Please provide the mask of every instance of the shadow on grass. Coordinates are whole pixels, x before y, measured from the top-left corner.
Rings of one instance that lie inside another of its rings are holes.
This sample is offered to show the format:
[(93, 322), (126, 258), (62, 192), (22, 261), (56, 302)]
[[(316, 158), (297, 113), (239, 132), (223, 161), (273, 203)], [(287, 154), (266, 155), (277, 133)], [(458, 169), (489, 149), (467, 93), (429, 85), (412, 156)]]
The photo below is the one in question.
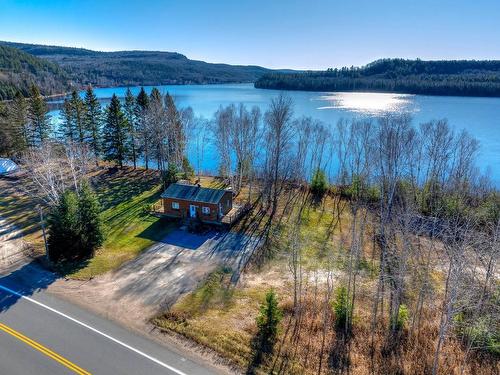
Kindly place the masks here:
[(57, 263), (54, 267), (54, 270), (62, 277), (66, 277), (70, 276), (87, 267), (91, 259), (90, 257), (85, 259), (70, 261), (66, 261)]
[(329, 353), (328, 363), (332, 374), (340, 374), (349, 373), (351, 363), (350, 356), (350, 349), (351, 335), (345, 333), (337, 330), (336, 338), (333, 344)]
[(266, 357), (270, 354), (263, 350), (263, 345), (261, 335), (257, 334), (252, 338), (251, 348), (252, 346), (252, 359), (249, 364), (246, 370), (246, 375), (252, 375), (257, 374)]
[(122, 202), (132, 199), (157, 185), (159, 181), (157, 174), (153, 171), (148, 171), (140, 169), (134, 170), (130, 168), (125, 168), (121, 170), (115, 168), (111, 168), (93, 178), (93, 184), (99, 198), (103, 210), (106, 210)]

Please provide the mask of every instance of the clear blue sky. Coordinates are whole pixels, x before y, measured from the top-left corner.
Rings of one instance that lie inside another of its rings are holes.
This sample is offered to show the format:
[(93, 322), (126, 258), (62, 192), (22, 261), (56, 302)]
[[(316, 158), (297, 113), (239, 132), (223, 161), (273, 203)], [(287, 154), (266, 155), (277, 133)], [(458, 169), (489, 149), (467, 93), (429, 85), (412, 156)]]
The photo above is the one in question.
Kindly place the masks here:
[(471, 58), (480, 59), (500, 59), (500, 0), (240, 0), (154, 0), (132, 1), (100, 0), (28, 1), (0, 0), (0, 40), (82, 47), (106, 51), (131, 49), (175, 51), (194, 59), (235, 64), (254, 64), (274, 68), (297, 68), (316, 69), (364, 64), (381, 57), (395, 57), (433, 59)]

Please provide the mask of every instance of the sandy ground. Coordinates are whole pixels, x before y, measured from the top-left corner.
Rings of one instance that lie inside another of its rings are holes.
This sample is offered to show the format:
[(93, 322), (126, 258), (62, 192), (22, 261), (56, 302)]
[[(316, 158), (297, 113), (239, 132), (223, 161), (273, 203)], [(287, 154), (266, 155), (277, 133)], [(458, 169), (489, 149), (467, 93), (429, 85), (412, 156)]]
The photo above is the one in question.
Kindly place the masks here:
[(9, 268), (23, 261), (29, 253), (27, 244), (23, 241), (20, 233), (17, 228), (10, 224), (8, 224), (0, 215), (0, 270)]
[(234, 282), (239, 278), (239, 273), (256, 245), (256, 241), (243, 235), (229, 232), (211, 232), (206, 235), (195, 235), (179, 229), (168, 235), (164, 240), (152, 246), (137, 258), (129, 262), (116, 271), (100, 276), (88, 281), (67, 280), (61, 279), (49, 286), (49, 291), (85, 305), (91, 306), (104, 316), (121, 321), (130, 326), (142, 326), (152, 317), (172, 305), (180, 296), (193, 290), (205, 276), (219, 266), (226, 265), (234, 270)]

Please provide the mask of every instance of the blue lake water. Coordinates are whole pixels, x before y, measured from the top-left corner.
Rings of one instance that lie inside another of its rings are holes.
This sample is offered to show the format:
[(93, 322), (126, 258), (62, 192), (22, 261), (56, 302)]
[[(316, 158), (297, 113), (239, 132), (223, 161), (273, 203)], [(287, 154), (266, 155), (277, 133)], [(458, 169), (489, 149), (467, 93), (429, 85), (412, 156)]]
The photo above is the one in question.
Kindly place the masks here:
[[(333, 126), (342, 118), (347, 119), (366, 116), (375, 118), (385, 112), (405, 112), (411, 114), (415, 124), (437, 119), (447, 118), (452, 128), (458, 131), (465, 129), (480, 141), (479, 167), (484, 171), (488, 171), (498, 186), (500, 182), (500, 98), (453, 97), (379, 93), (334, 93), (289, 91), (288, 93), (294, 102), (294, 115), (298, 117), (303, 116), (311, 116)], [(220, 105), (244, 103), (249, 106), (258, 105), (264, 113), (272, 98), (278, 95), (279, 91), (254, 88), (252, 84), (227, 84), (223, 85), (207, 85), (157, 86), (162, 93), (168, 92), (173, 95), (179, 107), (191, 106), (197, 116), (211, 118)], [(124, 97), (126, 87), (96, 88), (96, 94), (103, 104), (107, 103), (113, 94)], [(205, 149), (205, 156), (202, 169), (210, 171), (216, 171), (217, 160), (212, 147)], [(51, 110), (54, 124), (58, 123), (59, 110)], [(192, 149), (187, 153), (194, 165), (195, 156)], [(139, 92), (140, 87), (130, 88), (135, 95)], [(149, 92), (153, 87), (144, 87)]]

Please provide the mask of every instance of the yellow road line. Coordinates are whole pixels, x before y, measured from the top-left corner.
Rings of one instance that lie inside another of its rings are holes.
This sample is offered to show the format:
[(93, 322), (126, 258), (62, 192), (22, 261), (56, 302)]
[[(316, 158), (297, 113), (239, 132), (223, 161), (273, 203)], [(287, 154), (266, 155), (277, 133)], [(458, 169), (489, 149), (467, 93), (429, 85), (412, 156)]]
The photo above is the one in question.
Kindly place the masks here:
[(0, 330), (5, 332), (9, 334), (42, 353), (66, 367), (74, 372), (79, 375), (91, 375), (89, 372), (83, 369), (56, 353), (40, 344), (18, 332), (11, 328), (1, 323), (0, 324)]

